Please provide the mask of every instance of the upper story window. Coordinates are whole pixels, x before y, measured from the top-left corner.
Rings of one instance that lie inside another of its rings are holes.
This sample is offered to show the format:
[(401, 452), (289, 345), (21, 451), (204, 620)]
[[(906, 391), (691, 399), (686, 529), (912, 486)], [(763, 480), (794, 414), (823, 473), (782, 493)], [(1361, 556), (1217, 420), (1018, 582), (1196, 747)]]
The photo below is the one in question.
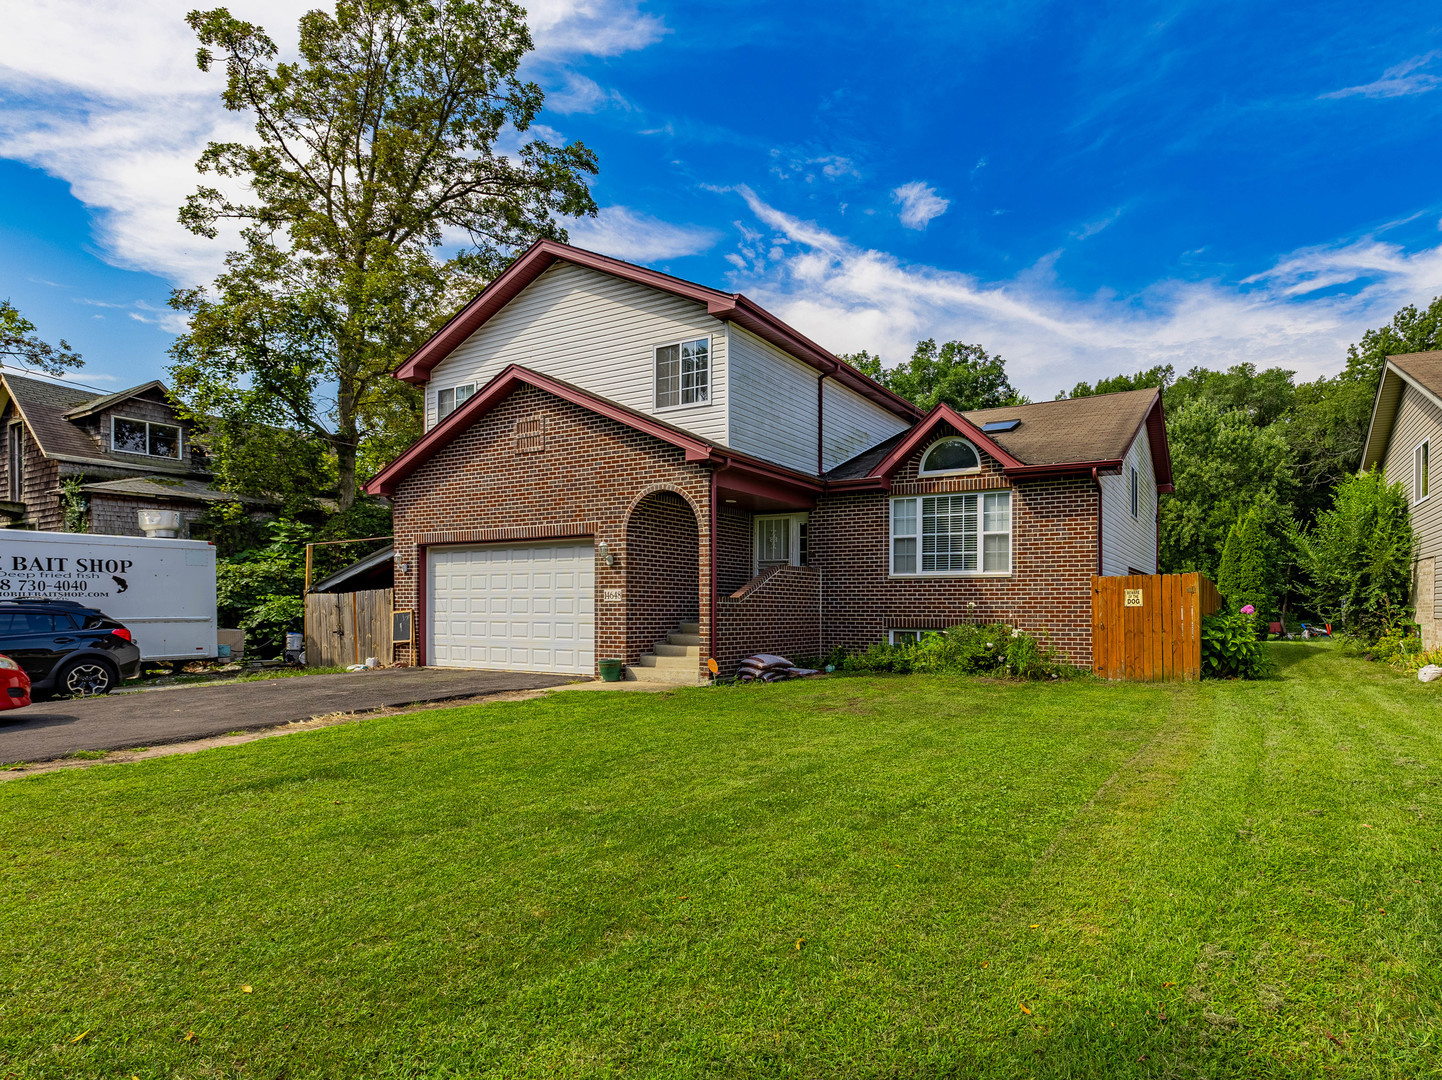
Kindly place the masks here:
[(1430, 440), (1425, 440), (1414, 449), (1413, 504), (1419, 503), (1425, 500), (1430, 494), (1429, 460)]
[(923, 457), (919, 470), (920, 475), (943, 475), (978, 471), (981, 466), (979, 455), (975, 447), (966, 439), (959, 437), (948, 437), (940, 440), (930, 446)]
[(1138, 470), (1133, 466), (1130, 470), (1130, 510), (1131, 516), (1135, 518), (1139, 517), (1140, 489)]
[(181, 457), (182, 439), (181, 428), (177, 425), (113, 416), (111, 420), (112, 450), (116, 452), (177, 459)]
[(655, 408), (660, 409), (705, 403), (709, 400), (710, 342), (708, 337), (657, 347), (655, 351)]
[(973, 494), (896, 498), (891, 501), (891, 574), (899, 575), (1005, 574), (1011, 572), (1011, 538), (1010, 491)]
[(463, 385), (437, 390), (437, 423), (443, 420), (468, 400), (475, 392), (475, 383), (469, 383)]

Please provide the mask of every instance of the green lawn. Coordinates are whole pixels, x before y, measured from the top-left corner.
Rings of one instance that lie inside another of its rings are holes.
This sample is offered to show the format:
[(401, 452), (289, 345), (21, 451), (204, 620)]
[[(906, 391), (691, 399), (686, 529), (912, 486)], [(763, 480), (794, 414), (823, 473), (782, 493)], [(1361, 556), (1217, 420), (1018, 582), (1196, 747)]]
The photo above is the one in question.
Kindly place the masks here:
[(1268, 683), (1135, 686), (1081, 682), (1015, 686), (939, 677), (862, 678), (652, 694), (561, 693), (545, 699), (380, 718), (190, 755), (44, 775), (0, 785), (0, 1077), (894, 1077), (1414, 1077), (1442, 1075), (1437, 872), (1442, 769), (1441, 691), (1341, 655), (1328, 645), (1274, 645), (1280, 674)]

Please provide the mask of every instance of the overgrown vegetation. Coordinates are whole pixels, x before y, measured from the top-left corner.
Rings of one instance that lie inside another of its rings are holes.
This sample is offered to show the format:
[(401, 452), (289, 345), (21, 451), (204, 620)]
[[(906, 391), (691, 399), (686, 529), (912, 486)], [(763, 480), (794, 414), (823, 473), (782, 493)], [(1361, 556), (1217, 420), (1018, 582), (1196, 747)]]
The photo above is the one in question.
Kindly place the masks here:
[(976, 675), (1027, 680), (1054, 679), (1076, 673), (1047, 643), (1006, 624), (960, 624), (941, 631), (924, 633), (918, 641), (875, 645), (864, 652), (848, 656), (841, 660), (840, 670), (852, 673), (871, 673)]
[(1270, 659), (1262, 643), (1264, 635), (1259, 628), (1257, 615), (1249, 611), (1230, 610), (1203, 617), (1201, 648), (1202, 674), (1203, 678), (1237, 678), (1250, 680), (1264, 677), (1272, 671)]

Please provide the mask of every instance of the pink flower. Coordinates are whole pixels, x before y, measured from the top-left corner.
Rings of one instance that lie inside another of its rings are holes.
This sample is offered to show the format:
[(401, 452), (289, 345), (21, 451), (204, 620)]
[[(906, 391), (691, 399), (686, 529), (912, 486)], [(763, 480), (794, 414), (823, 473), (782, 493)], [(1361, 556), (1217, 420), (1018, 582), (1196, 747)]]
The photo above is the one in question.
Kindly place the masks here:
[(1255, 613), (1255, 609), (1253, 605), (1247, 604), (1240, 609), (1241, 613), (1249, 615)]

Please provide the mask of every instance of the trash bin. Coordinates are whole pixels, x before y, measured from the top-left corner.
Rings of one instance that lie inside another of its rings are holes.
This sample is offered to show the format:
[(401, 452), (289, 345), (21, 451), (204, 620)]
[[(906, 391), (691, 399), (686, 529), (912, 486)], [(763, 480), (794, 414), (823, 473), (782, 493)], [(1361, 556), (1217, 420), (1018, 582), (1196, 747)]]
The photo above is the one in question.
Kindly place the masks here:
[(599, 670), (603, 681), (610, 682), (621, 681), (623, 661), (619, 659), (604, 659), (599, 662)]

